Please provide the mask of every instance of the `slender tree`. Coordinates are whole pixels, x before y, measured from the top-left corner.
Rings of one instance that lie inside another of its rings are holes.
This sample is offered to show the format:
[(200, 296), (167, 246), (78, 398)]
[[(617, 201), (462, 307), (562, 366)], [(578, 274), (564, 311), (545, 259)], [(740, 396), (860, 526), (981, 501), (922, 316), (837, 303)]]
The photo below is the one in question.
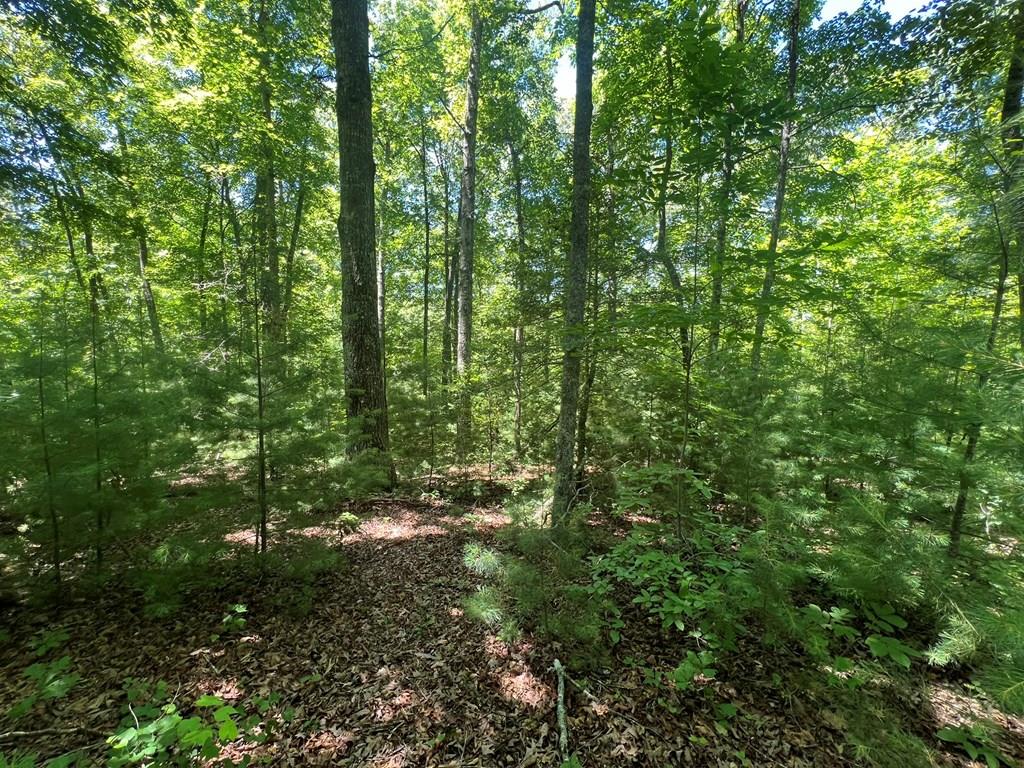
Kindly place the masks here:
[(573, 186), (570, 231), (570, 250), (565, 284), (564, 307), (563, 365), (560, 393), (560, 406), (556, 438), (555, 474), (552, 519), (553, 525), (560, 526), (566, 523), (575, 495), (574, 455), (582, 353), (584, 345), (583, 325), (586, 299), (589, 239), (589, 207), (591, 192), (591, 167), (590, 146), (593, 111), (592, 83), (596, 0), (580, 0), (576, 46), (576, 96), (573, 139)]
[(760, 370), (765, 328), (776, 274), (778, 246), (781, 234), (791, 147), (796, 125), (792, 112), (795, 108), (795, 95), (798, 67), (799, 39), (801, 12), (801, 0), (793, 0), (789, 18), (787, 83), (786, 90), (787, 108), (791, 111), (783, 123), (779, 145), (777, 182), (772, 214), (764, 277), (758, 300), (751, 356), (751, 368), (756, 375)]
[[(1013, 194), (1022, 146), (1021, 129), (1017, 121), (1021, 110), (1024, 87), (1024, 0), (1018, 2), (1011, 17), (1013, 46), (1005, 80), (1000, 117), (1004, 158), (1003, 191), (1007, 199)], [(996, 203), (993, 207), (999, 245), (996, 287), (988, 333), (985, 344), (985, 360), (979, 369), (976, 385), (976, 391), (980, 399), (989, 381), (991, 366), (997, 343), (999, 326), (1004, 306), (1011, 261), (1011, 250), (1016, 248), (1019, 259), (1024, 250), (1024, 227), (1020, 223), (1020, 215), (1016, 205), (1009, 206), (1013, 224), (1004, 227), (1000, 217), (999, 207)], [(959, 472), (957, 497), (954, 505), (950, 531), (949, 553), (951, 557), (959, 556), (963, 525), (968, 498), (973, 482), (970, 469), (975, 457), (982, 429), (982, 421), (978, 417), (967, 425), (967, 440)]]
[(459, 404), (457, 418), (457, 453), (460, 460), (465, 460), (472, 448), (472, 431), (473, 425), (471, 388), (474, 258), (476, 206), (476, 159), (477, 125), (480, 83), (481, 50), (483, 43), (483, 20), (475, 3), (471, 9), (471, 41), (464, 118), (462, 126), (462, 169), (458, 227), (459, 244), (458, 261), (456, 370), (459, 381)]

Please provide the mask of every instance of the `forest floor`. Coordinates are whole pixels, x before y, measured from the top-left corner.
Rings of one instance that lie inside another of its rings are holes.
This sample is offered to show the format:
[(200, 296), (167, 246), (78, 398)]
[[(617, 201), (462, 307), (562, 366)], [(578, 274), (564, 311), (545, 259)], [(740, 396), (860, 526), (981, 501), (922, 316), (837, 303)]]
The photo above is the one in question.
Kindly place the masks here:
[[(484, 581), (463, 565), (464, 547), (471, 542), (502, 548), (498, 531), (509, 522), (497, 493), (487, 493), (467, 505), (445, 501), (385, 499), (361, 504), (355, 527), (325, 515), (322, 524), (291, 531), (289, 535), (322, 538), (343, 553), (342, 564), (316, 576), (307, 610), (292, 611), (295, 583), (272, 576), (224, 585), (168, 618), (150, 618), (126, 595), (111, 589), (91, 605), (72, 605), (55, 621), (16, 615), (0, 667), (0, 713), (27, 694), (26, 667), (33, 662), (29, 641), (41, 628), (66, 630), (68, 652), (81, 678), (65, 697), (37, 705), (28, 723), (0, 721), (0, 733), (16, 728), (45, 731), (31, 736), (0, 736), (0, 749), (17, 747), (49, 758), (79, 748), (101, 760), (104, 734), (114, 733), (125, 710), (126, 679), (163, 680), (183, 705), (206, 693), (233, 703), (276, 693), (275, 712), (286, 706), (295, 712), (264, 745), (235, 744), (224, 754), (238, 758), (244, 751), (278, 766), (559, 766), (554, 659), (565, 650), (526, 635), (509, 645), (485, 624), (466, 615), (462, 604)], [(800, 659), (770, 659), (755, 650), (721, 669), (713, 696), (694, 695), (673, 713), (658, 689), (645, 680), (645, 667), (669, 662), (678, 649), (665, 648), (653, 634), (622, 639), (611, 668), (569, 679), (566, 690), (569, 747), (585, 766), (855, 766), (844, 717), (824, 695), (805, 692), (798, 683)], [(978, 709), (961, 682), (933, 680), (892, 697), (927, 737)], [(244, 629), (219, 636), (226, 604), (246, 604)], [(1017, 744), (1008, 757), (1024, 758), (1024, 726), (1005, 722)], [(741, 715), (724, 718), (714, 701), (731, 701)], [(943, 765), (970, 765), (966, 758), (946, 751)]]

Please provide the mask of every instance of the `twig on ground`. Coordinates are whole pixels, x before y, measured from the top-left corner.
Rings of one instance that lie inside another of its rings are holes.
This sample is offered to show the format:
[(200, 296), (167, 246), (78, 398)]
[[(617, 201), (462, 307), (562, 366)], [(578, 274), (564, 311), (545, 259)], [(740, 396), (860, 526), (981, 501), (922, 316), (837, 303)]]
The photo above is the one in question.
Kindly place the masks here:
[(565, 692), (565, 672), (560, 660), (556, 658), (553, 663), (553, 667), (558, 679), (557, 694), (557, 707), (556, 711), (559, 729), (559, 748), (563, 762), (568, 761), (569, 757), (568, 750), (568, 737), (564, 696)]
[(0, 742), (24, 738), (51, 735), (70, 735), (80, 733), (100, 737), (106, 737), (106, 733), (97, 729), (80, 726), (70, 727), (62, 728), (57, 727), (32, 730), (14, 730), (0, 733)]

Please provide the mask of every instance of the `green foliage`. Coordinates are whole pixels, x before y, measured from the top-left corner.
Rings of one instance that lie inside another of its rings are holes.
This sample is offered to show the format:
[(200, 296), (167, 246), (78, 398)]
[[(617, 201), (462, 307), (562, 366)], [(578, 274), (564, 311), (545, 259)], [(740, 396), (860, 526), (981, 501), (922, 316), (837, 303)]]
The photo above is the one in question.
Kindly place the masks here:
[(918, 655), (915, 650), (896, 638), (877, 635), (872, 635), (866, 638), (866, 642), (872, 654), (879, 658), (889, 658), (903, 668), (909, 669), (911, 664), (911, 657)]
[[(198, 759), (207, 760), (218, 758), (224, 746), (239, 739), (252, 743), (264, 743), (274, 733), (274, 721), (265, 717), (273, 701), (258, 699), (233, 706), (214, 695), (203, 695), (194, 702), (190, 715), (182, 711), (169, 695), (167, 686), (162, 681), (152, 685), (143, 681), (129, 681), (126, 690), (128, 701), (120, 729), (107, 740), (110, 748), (109, 764), (113, 766), (142, 765), (166, 766), (191, 765)], [(245, 755), (239, 763), (223, 759), (217, 760), (216, 765), (248, 765), (251, 758)]]
[(491, 577), (497, 575), (501, 570), (502, 566), (498, 553), (477, 543), (469, 543), (465, 546), (463, 561), (466, 568), (478, 575), (484, 577)]
[(492, 626), (501, 623), (503, 616), (501, 596), (494, 587), (481, 586), (464, 600), (465, 613), (472, 618)]
[[(12, 707), (7, 714), (13, 721), (27, 716), (39, 703), (64, 698), (80, 679), (80, 675), (72, 670), (72, 660), (70, 655), (64, 653), (57, 659), (36, 661), (24, 670), (24, 676), (30, 680), (30, 692)], [(63, 630), (41, 632), (33, 650), (36, 657), (43, 657), (63, 647), (69, 638), (69, 634)]]
[(990, 734), (983, 724), (977, 723), (969, 727), (946, 727), (939, 730), (935, 736), (945, 742), (958, 745), (973, 761), (983, 761), (988, 768), (997, 768), (1001, 765), (1012, 765), (1009, 759), (1003, 756), (996, 748), (991, 745)]

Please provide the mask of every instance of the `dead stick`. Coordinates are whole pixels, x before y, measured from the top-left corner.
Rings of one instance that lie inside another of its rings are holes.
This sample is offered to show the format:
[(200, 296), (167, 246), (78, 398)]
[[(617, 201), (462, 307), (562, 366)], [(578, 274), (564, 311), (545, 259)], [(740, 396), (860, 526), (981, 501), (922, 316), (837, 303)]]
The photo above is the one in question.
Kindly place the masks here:
[(568, 737), (564, 696), (565, 690), (565, 674), (564, 669), (560, 661), (556, 658), (553, 663), (553, 667), (556, 673), (558, 681), (557, 692), (557, 706), (556, 710), (559, 729), (559, 748), (563, 762), (568, 761)]
[(19, 738), (49, 735), (69, 735), (79, 733), (102, 737), (108, 735), (102, 731), (95, 729), (83, 727), (69, 727), (67, 728), (47, 728), (35, 730), (16, 730), (0, 733), (0, 741), (7, 741)]

